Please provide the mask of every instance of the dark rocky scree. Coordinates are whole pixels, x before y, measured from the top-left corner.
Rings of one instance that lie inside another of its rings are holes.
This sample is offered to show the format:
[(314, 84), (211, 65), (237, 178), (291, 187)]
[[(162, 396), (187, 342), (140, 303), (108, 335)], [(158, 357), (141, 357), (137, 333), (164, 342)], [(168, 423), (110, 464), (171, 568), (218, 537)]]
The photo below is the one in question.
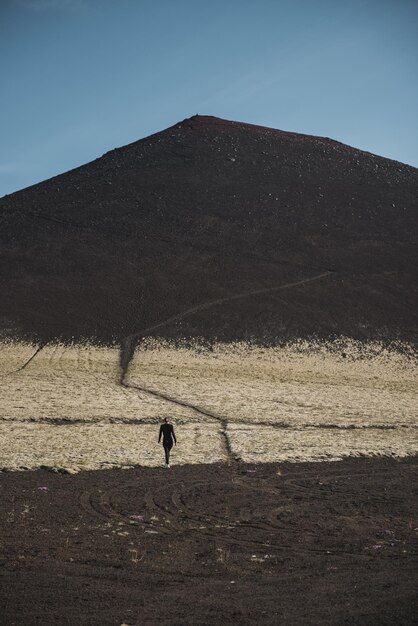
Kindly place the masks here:
[[(41, 341), (90, 339), (107, 344), (148, 328), (202, 304), (221, 301), (159, 327), (155, 334), (172, 338), (201, 337), (208, 339), (255, 339), (260, 342), (285, 341), (295, 337), (347, 335), (357, 338), (415, 339), (417, 301), (413, 263), (416, 238), (418, 177), (417, 169), (343, 145), (329, 139), (295, 134), (204, 116), (195, 116), (159, 133), (108, 153), (91, 163), (1, 199), (0, 330), (4, 334)], [(304, 281), (298, 285), (274, 291), (273, 288)], [(266, 290), (234, 300), (232, 296)]]

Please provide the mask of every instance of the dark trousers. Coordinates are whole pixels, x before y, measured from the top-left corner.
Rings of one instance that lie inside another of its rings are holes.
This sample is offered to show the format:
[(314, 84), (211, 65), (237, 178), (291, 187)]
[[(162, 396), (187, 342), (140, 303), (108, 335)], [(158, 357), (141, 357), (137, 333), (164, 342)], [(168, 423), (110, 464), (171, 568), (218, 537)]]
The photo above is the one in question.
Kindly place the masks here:
[(169, 464), (170, 454), (171, 448), (172, 450), (173, 442), (171, 441), (163, 441), (163, 448), (164, 446), (166, 464)]

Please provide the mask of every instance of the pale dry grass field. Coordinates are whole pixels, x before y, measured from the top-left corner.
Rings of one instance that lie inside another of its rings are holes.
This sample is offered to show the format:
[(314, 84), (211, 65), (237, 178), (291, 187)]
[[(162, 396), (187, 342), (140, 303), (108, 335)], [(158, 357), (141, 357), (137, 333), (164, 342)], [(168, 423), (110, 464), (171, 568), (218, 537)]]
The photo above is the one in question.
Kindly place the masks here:
[(9, 342), (0, 343), (0, 468), (15, 469), (45, 466), (72, 471), (93, 468), (161, 464), (162, 450), (156, 443), (159, 421), (166, 415), (176, 424), (179, 444), (173, 451), (173, 463), (196, 463), (238, 459), (250, 462), (338, 459), (350, 455), (409, 455), (418, 453), (417, 406), (417, 369), (408, 345), (391, 350), (379, 344), (366, 344), (343, 339), (328, 345), (317, 342), (299, 342), (284, 348), (263, 348), (247, 344), (217, 344), (210, 348), (200, 344), (175, 346), (165, 341), (150, 339), (137, 349), (124, 386), (118, 384), (118, 349), (81, 345), (48, 345), (39, 350), (39, 346)]

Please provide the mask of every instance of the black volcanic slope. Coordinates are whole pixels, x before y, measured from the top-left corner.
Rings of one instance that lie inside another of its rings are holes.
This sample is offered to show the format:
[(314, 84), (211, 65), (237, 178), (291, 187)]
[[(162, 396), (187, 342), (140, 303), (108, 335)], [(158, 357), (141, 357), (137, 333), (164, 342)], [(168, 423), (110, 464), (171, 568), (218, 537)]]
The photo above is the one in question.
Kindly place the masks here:
[[(1, 275), (0, 331), (4, 334), (47, 341), (59, 338), (66, 340), (87, 338), (108, 343), (134, 333), (229, 339), (255, 338), (260, 341), (281, 341), (293, 337), (347, 335), (359, 338), (399, 338), (415, 340), (417, 301), (413, 268), (417, 220), (418, 170), (326, 139), (295, 134), (204, 116), (196, 116), (155, 135), (110, 152), (91, 163), (1, 199), (0, 203)], [(150, 329), (174, 316), (175, 320)]]

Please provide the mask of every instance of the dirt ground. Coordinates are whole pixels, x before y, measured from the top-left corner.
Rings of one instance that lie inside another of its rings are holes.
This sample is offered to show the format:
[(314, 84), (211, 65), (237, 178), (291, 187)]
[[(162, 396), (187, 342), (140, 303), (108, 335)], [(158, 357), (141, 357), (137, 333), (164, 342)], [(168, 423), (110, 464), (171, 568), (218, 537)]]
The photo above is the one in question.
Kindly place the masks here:
[(250, 465), (239, 462), (174, 466), (169, 470), (148, 467), (122, 470), (85, 471), (72, 476), (43, 470), (1, 473), (1, 560), (0, 611), (5, 625), (57, 624), (133, 625), (284, 624), (362, 624), (389, 625), (413, 624), (418, 606), (416, 600), (418, 555), (417, 456), (404, 459), (347, 459), (337, 462)]

